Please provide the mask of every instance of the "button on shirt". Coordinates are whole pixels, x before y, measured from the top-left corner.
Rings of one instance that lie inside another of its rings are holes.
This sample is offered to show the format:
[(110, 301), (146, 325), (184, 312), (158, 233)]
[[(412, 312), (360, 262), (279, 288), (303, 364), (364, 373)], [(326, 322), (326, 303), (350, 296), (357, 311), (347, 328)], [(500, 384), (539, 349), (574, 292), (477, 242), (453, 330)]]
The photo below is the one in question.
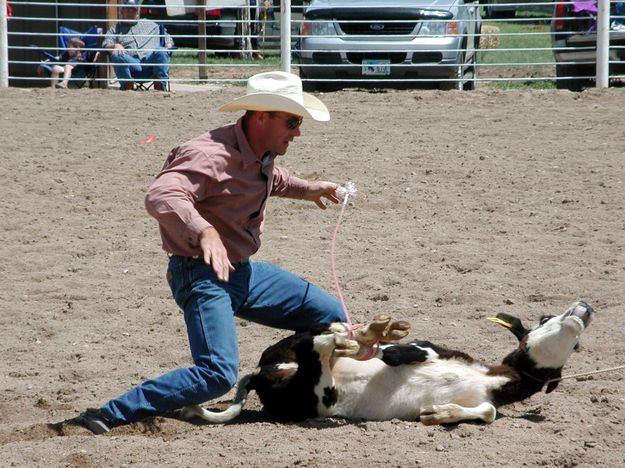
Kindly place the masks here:
[[(140, 19), (133, 23), (120, 22), (110, 28), (106, 34), (102, 44), (103, 48), (117, 43), (123, 46), (127, 54), (142, 59), (161, 47), (160, 29), (158, 24), (148, 19)], [(166, 32), (164, 42), (167, 44), (173, 44), (173, 38)]]
[(220, 235), (228, 253), (229, 259), (233, 264), (254, 254), (260, 247), (260, 239), (263, 229), (266, 202), (269, 195), (302, 199), (308, 188), (308, 182), (290, 175), (286, 170), (275, 165), (271, 155), (262, 158), (253, 153), (243, 130), (241, 117), (236, 123), (208, 132), (172, 150), (161, 172), (150, 186), (146, 198), (146, 207), (149, 213), (158, 220), (164, 251), (175, 255), (190, 256), (203, 255), (199, 243), (199, 234), (207, 228), (214, 227)]

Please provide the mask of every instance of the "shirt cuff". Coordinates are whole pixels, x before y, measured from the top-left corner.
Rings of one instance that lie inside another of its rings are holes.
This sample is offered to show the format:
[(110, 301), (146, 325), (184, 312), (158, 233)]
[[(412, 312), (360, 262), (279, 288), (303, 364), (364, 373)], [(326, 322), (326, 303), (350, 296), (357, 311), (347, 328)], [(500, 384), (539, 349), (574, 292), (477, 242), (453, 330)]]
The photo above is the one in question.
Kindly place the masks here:
[(215, 228), (209, 223), (205, 219), (198, 215), (190, 219), (185, 225), (183, 234), (187, 242), (192, 246), (199, 246), (199, 237), (201, 233), (205, 230), (209, 228)]

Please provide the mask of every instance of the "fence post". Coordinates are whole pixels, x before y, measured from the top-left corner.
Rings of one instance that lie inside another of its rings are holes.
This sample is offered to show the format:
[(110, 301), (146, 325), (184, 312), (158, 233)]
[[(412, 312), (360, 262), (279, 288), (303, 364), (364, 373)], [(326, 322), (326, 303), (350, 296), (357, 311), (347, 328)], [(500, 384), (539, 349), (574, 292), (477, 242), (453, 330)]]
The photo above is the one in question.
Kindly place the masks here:
[(609, 47), (610, 41), (609, 32), (610, 4), (610, 0), (598, 0), (597, 34), (596, 55), (596, 88), (605, 88), (609, 87)]
[(0, 88), (8, 88), (8, 45), (7, 4), (7, 0), (0, 0)]
[(242, 10), (241, 21), (241, 27), (239, 28), (241, 36), (241, 58), (246, 60), (250, 60), (253, 56), (251, 40), (252, 30), (252, 15), (250, 1), (246, 0), (245, 5)]
[(198, 76), (199, 80), (206, 80), (208, 77), (206, 62), (206, 0), (198, 0), (197, 3), (199, 24), (198, 25)]
[[(98, 77), (104, 80), (99, 82), (98, 87), (107, 89), (109, 86), (109, 81), (112, 76), (114, 76), (113, 70), (109, 55), (108, 53), (104, 53), (100, 55), (104, 58), (106, 64), (99, 67)], [(105, 33), (118, 22), (118, 5), (122, 0), (106, 0), (106, 24)]]
[(280, 41), (281, 67), (281, 71), (287, 72), (291, 72), (291, 0), (281, 0)]

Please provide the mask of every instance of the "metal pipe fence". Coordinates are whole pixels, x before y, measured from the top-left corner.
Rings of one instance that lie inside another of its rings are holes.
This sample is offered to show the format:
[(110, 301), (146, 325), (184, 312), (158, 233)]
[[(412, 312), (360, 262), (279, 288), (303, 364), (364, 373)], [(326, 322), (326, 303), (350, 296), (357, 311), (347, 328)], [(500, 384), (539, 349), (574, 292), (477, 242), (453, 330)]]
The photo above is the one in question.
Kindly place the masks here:
[[(150, 19), (162, 26), (173, 39), (175, 47), (169, 51), (169, 82), (173, 88), (205, 83), (243, 83), (251, 74), (284, 67), (300, 74), (308, 89), (330, 89), (353, 85), (386, 86), (435, 86), (448, 89), (470, 89), (483, 85), (506, 87), (528, 86), (579, 90), (586, 86), (619, 86), (625, 78), (625, 0), (556, 0), (533, 2), (449, 0), (446, 4), (415, 1), (410, 4), (402, 2), (367, 3), (362, 5), (330, 8), (312, 1), (295, 2), (284, 12), (280, 10), (290, 3), (273, 0), (208, 0), (206, 7), (167, 0), (143, 0), (140, 17)], [(68, 28), (82, 35), (92, 26), (96, 32), (87, 36), (83, 52), (95, 55), (97, 73), (73, 76), (70, 84), (119, 88), (111, 56), (100, 47), (107, 32), (118, 21), (116, 3), (109, 1), (41, 1), (9, 0), (13, 13), (6, 22), (6, 48), (0, 59), (8, 70), (8, 84), (12, 86), (49, 86), (50, 76), (41, 63), (63, 68), (73, 63), (65, 56), (60, 57)], [(156, 52), (159, 46), (142, 50)], [(290, 38), (281, 32), (290, 29)], [(138, 39), (150, 39), (139, 34)]]

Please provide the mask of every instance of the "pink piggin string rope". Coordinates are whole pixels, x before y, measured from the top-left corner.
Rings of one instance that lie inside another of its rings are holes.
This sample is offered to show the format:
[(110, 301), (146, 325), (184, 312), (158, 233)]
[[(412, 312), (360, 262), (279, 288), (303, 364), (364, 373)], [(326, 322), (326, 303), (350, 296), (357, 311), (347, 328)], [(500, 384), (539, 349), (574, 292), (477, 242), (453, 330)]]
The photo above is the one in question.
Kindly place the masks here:
[(357, 191), (353, 182), (349, 181), (343, 186), (339, 186), (336, 190), (336, 195), (342, 199), (341, 209), (333, 233), (331, 240), (330, 256), (331, 258), (331, 267), (334, 285), (339, 299), (345, 314), (350, 330), (350, 338), (354, 328), (342, 294), (336, 270), (336, 257), (335, 252), (336, 244), (336, 240), (341, 222), (350, 196), (354, 197)]
[[(349, 329), (349, 337), (352, 338), (354, 330), (360, 327), (360, 324), (353, 324), (345, 303), (338, 279), (336, 268), (336, 257), (335, 253), (336, 247), (336, 240), (340, 226), (349, 198), (354, 197), (357, 191), (353, 182), (349, 181), (343, 186), (336, 188), (336, 195), (342, 199), (342, 204), (334, 231), (331, 240), (330, 254), (331, 260), (331, 267), (334, 285), (339, 299), (345, 314), (346, 319)], [(359, 360), (367, 360), (372, 358), (376, 355), (379, 348), (377, 342), (376, 345), (372, 346), (367, 354), (359, 358)]]

